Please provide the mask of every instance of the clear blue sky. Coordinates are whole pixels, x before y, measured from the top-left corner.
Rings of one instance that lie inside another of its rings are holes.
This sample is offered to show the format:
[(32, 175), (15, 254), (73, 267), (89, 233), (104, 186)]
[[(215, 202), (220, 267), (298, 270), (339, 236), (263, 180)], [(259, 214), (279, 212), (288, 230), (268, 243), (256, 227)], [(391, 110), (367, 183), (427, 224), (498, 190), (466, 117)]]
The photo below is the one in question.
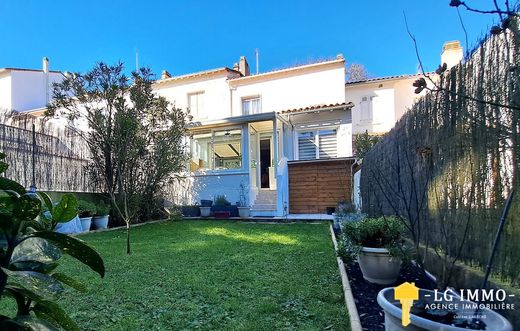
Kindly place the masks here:
[[(280, 0), (244, 1), (123, 1), (101, 0), (68, 1), (56, 0), (0, 0), (0, 67), (41, 68), (41, 57), (48, 56), (51, 62), (51, 70), (86, 71), (97, 61), (112, 63), (121, 60), (132, 70), (135, 66), (135, 48), (139, 50), (139, 65), (149, 66), (158, 74), (165, 68), (175, 75), (225, 66), (232, 66), (241, 55), (246, 55), (254, 71), (254, 50), (258, 47), (260, 54), (260, 72), (311, 60), (332, 57), (339, 53), (343, 54), (348, 62), (363, 63), (372, 75), (381, 76), (417, 72), (417, 62), (412, 44), (406, 32), (402, 12), (406, 12), (410, 28), (417, 37), (422, 59), (428, 69), (435, 69), (439, 62), (439, 54), (444, 41), (458, 39), (464, 43), (464, 35), (455, 9), (448, 6), (449, 0), (301, 1)], [(483, 34), (496, 18), (492, 16), (475, 14), (460, 10), (469, 33), (470, 45)], [(469, 4), (490, 8), (492, 1), (467, 0)]]

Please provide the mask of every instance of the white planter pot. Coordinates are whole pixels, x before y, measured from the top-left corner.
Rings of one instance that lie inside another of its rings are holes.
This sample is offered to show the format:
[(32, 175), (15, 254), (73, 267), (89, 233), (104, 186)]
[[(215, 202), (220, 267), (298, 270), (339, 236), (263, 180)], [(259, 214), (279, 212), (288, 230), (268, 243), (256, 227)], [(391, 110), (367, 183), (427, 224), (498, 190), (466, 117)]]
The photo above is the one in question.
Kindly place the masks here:
[(363, 274), (364, 279), (372, 283), (383, 285), (393, 284), (398, 278), (401, 266), (401, 260), (391, 257), (387, 249), (383, 248), (373, 248), (363, 247), (360, 252), (358, 258), (359, 265)]
[(200, 207), (201, 217), (209, 217), (211, 213), (211, 207)]
[(108, 228), (109, 215), (105, 215), (103, 216), (94, 216), (92, 220), (96, 229), (104, 229)]
[[(394, 288), (385, 288), (379, 292), (377, 299), (378, 304), (383, 308), (385, 315), (385, 331), (422, 331), (426, 330), (431, 331), (468, 331), (468, 329), (456, 327), (436, 322), (411, 314), (410, 317), (410, 324), (404, 328), (401, 319), (402, 313), (399, 302), (394, 299)], [(512, 331), (513, 329), (510, 323), (503, 317), (494, 311), (487, 309), (479, 310), (479, 315), (485, 315), (485, 319), (482, 319), (487, 326), (486, 330), (493, 331)], [(441, 304), (444, 303), (459, 303), (460, 308), (462, 302), (469, 303), (469, 301), (465, 301), (455, 298), (450, 302), (440, 301), (434, 302), (434, 292), (429, 290), (420, 289), (419, 298), (420, 302)], [(457, 310), (458, 315), (470, 315), (474, 314), (474, 310)]]
[(243, 218), (249, 218), (250, 216), (250, 207), (238, 207), (238, 212), (240, 217)]
[(92, 217), (81, 217), (80, 220), (83, 232), (88, 232), (90, 229), (92, 221)]

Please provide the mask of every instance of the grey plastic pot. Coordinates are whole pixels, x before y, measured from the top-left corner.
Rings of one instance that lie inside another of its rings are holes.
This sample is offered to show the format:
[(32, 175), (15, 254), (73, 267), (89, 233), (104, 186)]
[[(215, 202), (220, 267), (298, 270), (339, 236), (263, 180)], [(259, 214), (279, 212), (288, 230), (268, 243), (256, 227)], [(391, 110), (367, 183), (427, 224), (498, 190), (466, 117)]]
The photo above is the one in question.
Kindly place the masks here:
[(399, 275), (400, 269), (402, 264), (401, 260), (390, 256), (389, 251), (384, 248), (375, 248), (363, 247), (360, 252), (358, 258), (358, 262), (364, 278), (369, 282), (384, 285), (394, 284)]
[[(410, 324), (404, 328), (401, 319), (402, 313), (399, 302), (394, 299), (394, 288), (386, 288), (378, 292), (377, 301), (384, 311), (385, 315), (385, 331), (468, 331), (468, 329), (456, 327), (436, 322), (411, 314), (410, 317)], [(489, 309), (484, 309), (479, 312), (479, 315), (485, 315), (485, 319), (481, 319), (487, 324), (486, 330), (499, 331), (513, 331), (512, 326), (504, 317)], [(434, 292), (429, 290), (420, 289), (419, 298), (420, 302), (433, 303), (443, 303), (443, 301), (434, 302)], [(462, 315), (471, 315), (474, 311), (457, 311)], [(450, 303), (459, 302), (464, 302), (469, 303), (469, 301), (457, 301), (455, 300)]]
[(238, 207), (238, 209), (239, 217), (244, 218), (249, 218), (250, 216), (250, 207)]
[(92, 221), (92, 217), (81, 217), (80, 219), (81, 225), (83, 232), (88, 232), (90, 229)]
[(104, 229), (108, 228), (109, 215), (105, 215), (103, 216), (94, 216), (92, 220), (96, 229)]
[(202, 207), (201, 205), (200, 210), (201, 217), (209, 217), (211, 213), (211, 207)]

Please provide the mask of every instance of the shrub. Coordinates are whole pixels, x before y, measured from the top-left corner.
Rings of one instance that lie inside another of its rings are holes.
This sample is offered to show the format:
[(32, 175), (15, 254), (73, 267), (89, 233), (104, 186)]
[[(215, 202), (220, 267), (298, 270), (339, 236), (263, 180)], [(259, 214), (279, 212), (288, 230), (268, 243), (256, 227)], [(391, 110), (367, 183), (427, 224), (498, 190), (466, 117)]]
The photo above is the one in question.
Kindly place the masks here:
[(215, 195), (214, 204), (217, 206), (228, 206), (232, 204), (227, 200), (227, 199), (225, 195), (217, 195), (216, 197)]
[(342, 222), (341, 248), (341, 256), (347, 260), (354, 260), (362, 247), (379, 248), (384, 248), (388, 249), (391, 255), (407, 261), (409, 253), (405, 252), (403, 236), (405, 227), (402, 221), (395, 217), (391, 217), (369, 218), (365, 218), (359, 221), (347, 222)]
[(109, 215), (111, 209), (110, 205), (104, 202), (105, 201), (101, 201), (97, 204), (96, 208), (96, 212), (95, 215), (98, 216), (102, 216)]
[[(44, 193), (27, 192), (24, 187), (16, 182), (0, 176), (0, 206), (2, 217), (2, 233), (0, 237), (6, 242), (0, 249), (0, 268), (0, 299), (7, 297), (14, 298), (17, 306), (16, 317), (0, 315), (0, 330), (80, 330), (76, 324), (58, 304), (59, 295), (65, 291), (65, 286), (84, 291), (84, 286), (76, 279), (63, 273), (66, 269), (59, 268), (61, 256), (67, 254), (85, 264), (104, 278), (105, 270), (103, 260), (95, 250), (79, 239), (53, 231), (57, 224), (67, 222), (78, 213), (77, 199), (71, 194), (65, 194), (58, 203), (54, 204), (48, 195)], [(0, 153), (0, 174), (6, 171), (8, 167), (3, 160), (6, 154)]]
[(83, 200), (78, 200), (78, 208), (77, 206), (79, 218), (80, 217), (91, 217), (96, 213), (97, 209), (95, 204), (91, 202)]

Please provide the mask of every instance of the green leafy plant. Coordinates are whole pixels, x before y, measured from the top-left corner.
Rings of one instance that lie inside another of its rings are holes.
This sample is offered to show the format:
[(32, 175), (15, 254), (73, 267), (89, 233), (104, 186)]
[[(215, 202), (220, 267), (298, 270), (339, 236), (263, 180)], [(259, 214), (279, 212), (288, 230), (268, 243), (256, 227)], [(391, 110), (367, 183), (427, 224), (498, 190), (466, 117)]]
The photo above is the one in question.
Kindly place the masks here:
[(104, 202), (105, 201), (100, 201), (96, 206), (96, 210), (95, 215), (98, 216), (104, 216), (109, 215), (111, 209), (110, 205)]
[(247, 197), (248, 193), (247, 184), (244, 184), (244, 182), (241, 182), (239, 188), (239, 206), (242, 207), (248, 207), (248, 199)]
[(398, 257), (404, 261), (408, 261), (409, 253), (405, 247), (403, 235), (406, 228), (402, 222), (397, 217), (389, 216), (391, 217), (367, 218), (361, 219), (360, 221), (346, 222), (342, 223), (342, 233), (340, 241), (340, 253), (341, 257), (348, 261), (354, 260), (357, 256), (362, 247), (379, 248), (386, 248), (389, 252), (391, 256)]
[(95, 214), (97, 209), (95, 204), (91, 202), (83, 200), (78, 200), (78, 208), (77, 206), (79, 218), (80, 217), (91, 217)]
[(83, 136), (91, 154), (89, 168), (98, 181), (99, 189), (106, 193), (113, 208), (113, 215), (122, 219), (126, 225), (126, 253), (131, 254), (130, 224), (139, 220), (147, 220), (162, 212), (163, 207), (159, 201), (163, 187), (174, 178), (177, 173), (183, 171), (188, 157), (185, 146), (186, 113), (153, 91), (155, 77), (150, 69), (140, 68), (128, 76), (122, 63), (110, 65), (100, 62), (85, 74), (78, 73), (65, 77), (58, 83), (53, 83), (53, 97), (45, 112), (45, 116), (59, 116), (68, 120), (71, 126), (79, 125), (78, 121), (87, 124), (89, 129)]
[[(57, 297), (67, 286), (82, 291), (86, 290), (77, 280), (57, 270), (62, 254), (67, 254), (85, 264), (104, 278), (105, 270), (103, 260), (96, 251), (84, 242), (76, 238), (52, 231), (57, 223), (66, 222), (76, 216), (78, 206), (76, 198), (71, 194), (64, 195), (58, 203), (54, 205), (48, 194), (28, 192), (19, 183), (0, 176), (0, 208), (2, 237), (3, 241), (0, 250), (0, 298), (10, 297), (15, 300), (17, 307), (16, 316), (0, 315), (0, 330), (79, 330), (78, 326), (56, 302)], [(0, 174), (9, 168), (3, 160), (6, 155), (0, 152)]]
[(225, 195), (216, 195), (214, 201), (214, 205), (219, 206), (227, 206), (231, 205), (231, 204), (227, 199)]

